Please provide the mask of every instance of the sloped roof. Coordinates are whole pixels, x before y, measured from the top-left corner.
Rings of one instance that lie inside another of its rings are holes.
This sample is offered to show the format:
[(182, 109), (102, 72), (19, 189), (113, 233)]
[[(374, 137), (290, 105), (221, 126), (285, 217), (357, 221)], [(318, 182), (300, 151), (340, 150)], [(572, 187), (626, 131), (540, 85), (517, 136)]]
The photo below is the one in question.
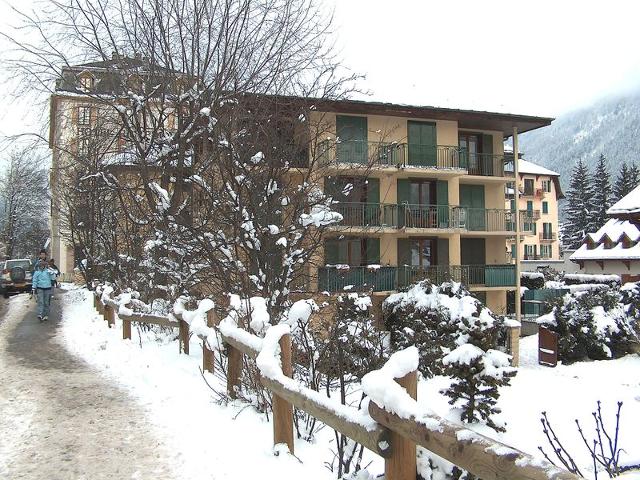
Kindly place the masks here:
[(623, 235), (626, 234), (628, 238), (634, 241), (640, 240), (640, 229), (633, 223), (629, 221), (614, 218), (610, 218), (596, 233), (589, 233), (588, 236), (596, 243), (601, 243), (605, 235), (614, 242), (620, 241)]
[[(582, 246), (571, 255), (570, 260), (574, 261), (589, 260), (631, 260), (640, 259), (640, 243), (635, 244), (629, 248), (624, 248), (621, 242), (626, 236), (633, 242), (640, 241), (640, 230), (637, 225), (627, 220), (623, 220), (615, 218), (611, 218), (595, 233), (589, 233), (586, 240), (590, 239), (594, 243), (598, 245), (594, 248), (590, 249), (586, 241)], [(611, 248), (606, 248), (604, 243), (607, 238), (615, 244)]]
[(555, 176), (559, 178), (560, 174), (546, 168), (542, 166), (522, 159), (519, 159), (519, 173), (524, 174), (544, 175), (551, 176)]
[(607, 214), (612, 216), (627, 215), (640, 213), (640, 185), (613, 205), (607, 210)]

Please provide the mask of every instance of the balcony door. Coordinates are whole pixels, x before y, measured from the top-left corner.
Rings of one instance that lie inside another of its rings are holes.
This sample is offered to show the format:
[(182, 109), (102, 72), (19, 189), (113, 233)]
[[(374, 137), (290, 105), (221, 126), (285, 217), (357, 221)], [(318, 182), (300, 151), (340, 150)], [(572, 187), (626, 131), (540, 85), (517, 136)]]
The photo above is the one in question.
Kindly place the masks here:
[(474, 185), (460, 184), (460, 204), (466, 217), (466, 229), (473, 231), (484, 231), (486, 228), (486, 223), (485, 196), (484, 185)]
[(466, 159), (466, 164), (470, 175), (475, 175), (489, 176), (494, 175), (493, 155), (493, 136), (487, 135), (461, 132), (459, 135), (459, 145), (462, 157)]
[(397, 184), (397, 195), (399, 218), (398, 226), (412, 228), (447, 228), (449, 224), (448, 211), (448, 181), (439, 181), (424, 179), (398, 179)]
[(426, 122), (408, 121), (407, 125), (408, 145), (408, 164), (418, 166), (435, 167), (437, 164), (437, 151), (436, 124)]
[(338, 202), (332, 208), (343, 216), (342, 226), (380, 226), (382, 220), (381, 216), (379, 179), (375, 178), (354, 176), (325, 177), (325, 193)]
[(336, 115), (336, 132), (339, 142), (336, 149), (337, 155), (337, 161), (340, 163), (349, 163), (368, 164), (368, 138), (367, 117)]
[(486, 243), (484, 238), (462, 238), (460, 243), (461, 255), (461, 262), (463, 266), (463, 282), (472, 285), (480, 285), (485, 284), (486, 250)]

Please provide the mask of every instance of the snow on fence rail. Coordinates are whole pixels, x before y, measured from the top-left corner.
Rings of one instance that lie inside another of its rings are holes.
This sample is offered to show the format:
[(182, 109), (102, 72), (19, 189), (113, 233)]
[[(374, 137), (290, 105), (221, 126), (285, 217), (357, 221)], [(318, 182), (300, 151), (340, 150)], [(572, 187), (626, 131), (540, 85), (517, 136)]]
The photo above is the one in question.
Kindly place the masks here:
[[(218, 322), (214, 309), (207, 311), (207, 328), (215, 329), (227, 348), (227, 390), (230, 398), (236, 398), (241, 379), (244, 355), (254, 359), (261, 374), (261, 383), (273, 393), (273, 413), (274, 445), (285, 443), (294, 454), (293, 406), (304, 411), (334, 429), (365, 446), (385, 459), (385, 479), (390, 480), (416, 480), (416, 444), (421, 446), (484, 480), (577, 480), (581, 478), (565, 470), (442, 418), (426, 410), (417, 403), (417, 377), (418, 351), (413, 347), (394, 354), (382, 368), (365, 375), (362, 382), (363, 391), (370, 397), (368, 414), (355, 408), (340, 404), (318, 392), (305, 387), (292, 379), (291, 338), (287, 324), (271, 327), (263, 339), (228, 322)], [(133, 312), (109, 296), (110, 292), (94, 294), (94, 306), (110, 325), (114, 325), (116, 311), (123, 322), (123, 338), (131, 339), (131, 321), (180, 328), (180, 353), (189, 354), (189, 326), (180, 312), (175, 313), (174, 318)], [(213, 373), (213, 354), (203, 340), (203, 369)]]

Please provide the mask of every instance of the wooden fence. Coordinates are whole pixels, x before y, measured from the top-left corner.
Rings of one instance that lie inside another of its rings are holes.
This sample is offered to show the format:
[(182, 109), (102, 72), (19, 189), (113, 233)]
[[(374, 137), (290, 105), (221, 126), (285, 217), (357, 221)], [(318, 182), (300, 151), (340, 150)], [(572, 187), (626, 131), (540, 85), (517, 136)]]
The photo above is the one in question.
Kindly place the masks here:
[[(280, 362), (284, 378), (275, 378), (262, 375), (260, 379), (262, 384), (273, 393), (273, 445), (285, 443), (294, 454), (293, 407), (300, 409), (384, 458), (386, 480), (416, 480), (416, 446), (419, 445), (484, 480), (575, 480), (582, 478), (518, 450), (436, 416), (421, 415), (404, 418), (372, 400), (369, 404), (369, 415), (375, 421), (368, 425), (357, 419), (362, 413), (358, 409), (335, 403), (319, 392), (311, 390), (292, 380), (292, 349), (290, 334), (280, 337)], [(244, 355), (254, 359), (260, 354), (262, 339), (242, 329), (225, 324), (219, 325), (214, 310), (207, 313), (207, 325), (216, 329), (226, 348), (227, 356), (227, 393), (235, 400), (240, 387)], [(179, 353), (189, 354), (189, 327), (179, 314), (175, 319), (155, 315), (122, 313), (117, 315), (122, 321), (123, 339), (131, 339), (131, 322), (160, 325), (179, 329)], [(94, 306), (112, 328), (115, 324), (115, 316), (121, 305), (109, 298), (102, 301), (98, 295), (94, 295)], [(413, 370), (401, 378), (389, 379), (403, 387), (417, 408), (417, 371)], [(203, 369), (210, 372), (214, 369), (213, 354), (203, 341)]]

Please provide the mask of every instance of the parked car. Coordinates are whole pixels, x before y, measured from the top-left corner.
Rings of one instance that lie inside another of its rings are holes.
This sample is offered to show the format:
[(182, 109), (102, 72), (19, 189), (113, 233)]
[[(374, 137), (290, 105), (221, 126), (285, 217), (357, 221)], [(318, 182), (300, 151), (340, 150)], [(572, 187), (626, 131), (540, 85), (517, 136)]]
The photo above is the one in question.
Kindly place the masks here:
[(12, 259), (5, 261), (3, 266), (2, 275), (0, 278), (0, 293), (6, 298), (8, 297), (10, 292), (23, 291), (31, 291), (32, 287), (32, 262), (28, 259)]

